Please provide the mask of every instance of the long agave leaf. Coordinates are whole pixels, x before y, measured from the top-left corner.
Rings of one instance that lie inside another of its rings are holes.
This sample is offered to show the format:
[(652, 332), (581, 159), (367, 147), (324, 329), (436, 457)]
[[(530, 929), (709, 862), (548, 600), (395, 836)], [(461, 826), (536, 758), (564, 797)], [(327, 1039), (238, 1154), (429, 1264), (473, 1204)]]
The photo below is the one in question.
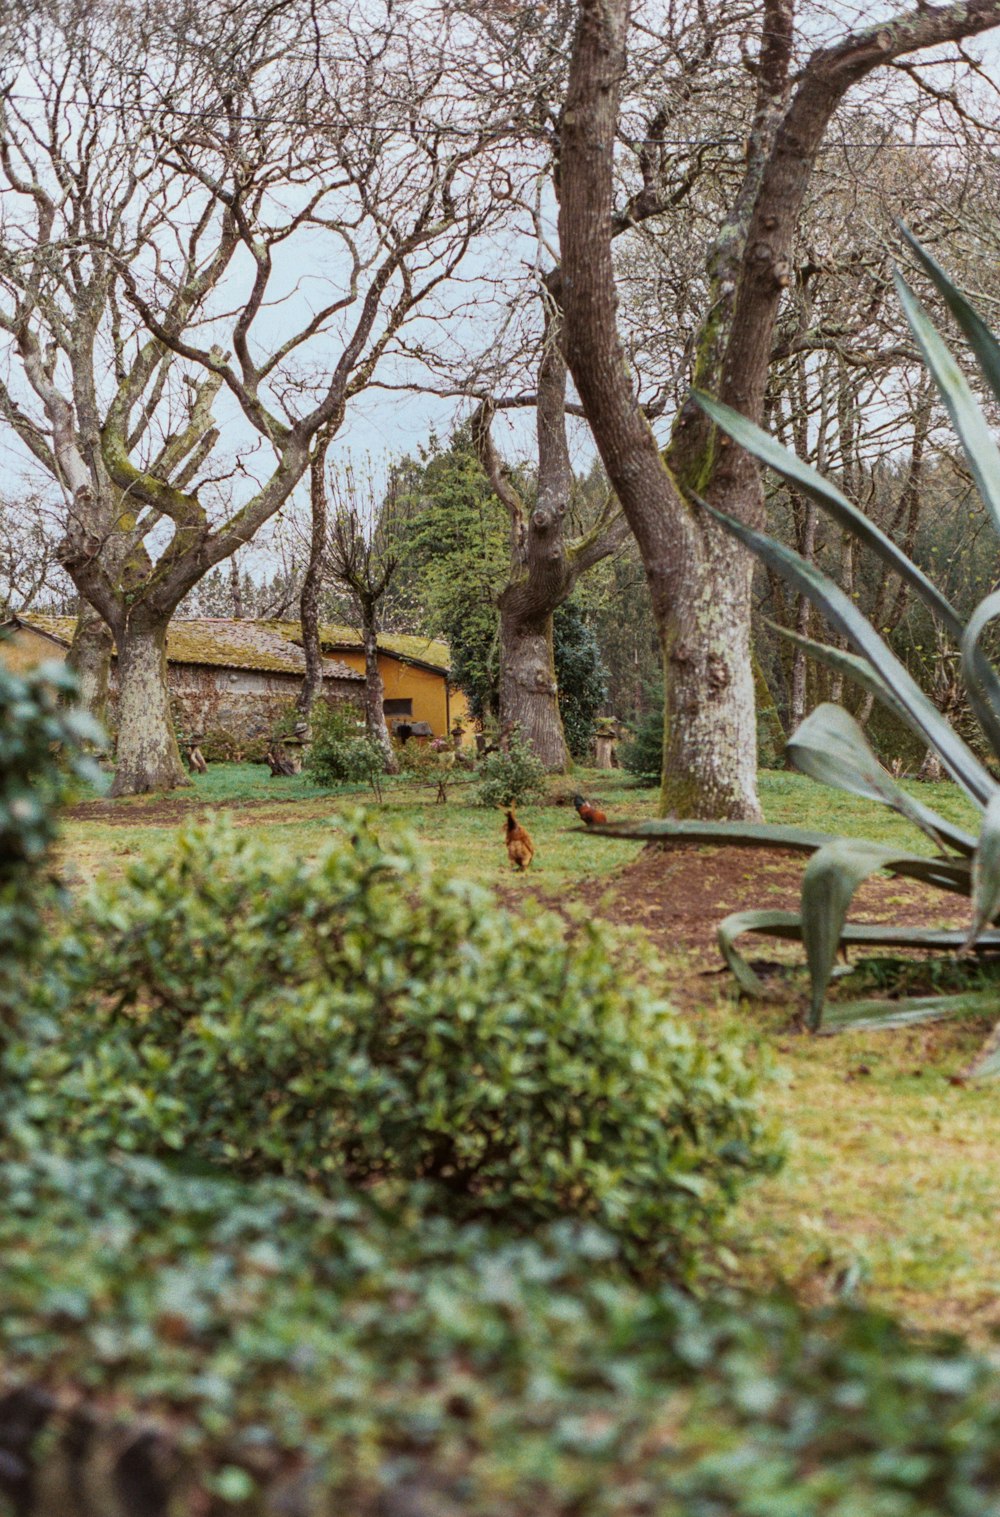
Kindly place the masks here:
[[(969, 1066), (961, 1072), (963, 1078), (980, 1080), (996, 1078), (1000, 1073), (1000, 1023), (998, 1023)], [(992, 1001), (990, 1008), (996, 1015), (998, 998), (995, 990), (991, 993)]]
[(972, 923), (966, 944), (970, 948), (1000, 909), (1000, 794), (991, 800), (984, 814), (978, 845), (972, 862)]
[(972, 697), (976, 682), (980, 680), (982, 667), (987, 661), (980, 645), (982, 636), (990, 622), (1000, 615), (1000, 590), (994, 590), (981, 600), (970, 617), (960, 641), (961, 667), (964, 680)]
[(1000, 453), (970, 386), (953, 355), (898, 269), (894, 275), (897, 293), (912, 331), (950, 416), (981, 498), (1000, 536)]
[[(802, 649), (815, 660), (826, 665), (870, 691), (885, 707), (922, 739), (925, 734), (911, 713), (896, 697), (890, 688), (864, 659), (848, 651), (805, 637), (765, 617), (765, 622), (778, 634)], [(979, 711), (980, 703), (985, 703), (989, 713), (1000, 712), (1000, 703), (994, 705), (982, 688), (982, 675), (981, 666), (985, 658), (977, 648), (974, 658), (976, 686), (967, 672), (966, 679), (973, 705), (980, 717), (981, 724), (988, 737), (990, 732), (989, 723)], [(970, 836), (953, 828), (953, 843), (961, 852), (969, 851)]]
[[(738, 939), (748, 933), (797, 942), (803, 941), (802, 919), (800, 913), (772, 910), (750, 910), (730, 914), (718, 925), (717, 938), (721, 953), (741, 988), (751, 997), (765, 999), (771, 994), (735, 945)], [(867, 948), (880, 947), (914, 948), (943, 951), (958, 950), (964, 947), (967, 936), (963, 929), (934, 929), (919, 927), (843, 922), (838, 946)], [(977, 953), (1000, 952), (1000, 932), (991, 930), (982, 934), (974, 945)], [(847, 1003), (838, 1003), (825, 1011), (824, 1027), (831, 1021), (847, 1021)]]
[(693, 389), (690, 396), (717, 425), (742, 447), (773, 471), (804, 492), (841, 526), (878, 554), (899, 576), (912, 586), (957, 641), (961, 635), (963, 623), (956, 610), (924, 572), (873, 522), (818, 472), (745, 416), (701, 390)]
[(982, 635), (990, 621), (1000, 614), (1000, 591), (994, 591), (983, 599), (972, 614), (960, 640), (961, 670), (971, 703), (984, 732), (990, 740), (995, 754), (1000, 755), (1000, 750), (992, 737), (990, 724), (1000, 713), (1000, 703), (995, 688), (998, 683), (995, 670), (980, 645)]
[[(634, 823), (610, 823), (578, 829), (586, 834), (645, 842), (659, 840), (687, 841), (722, 846), (745, 846), (811, 853), (840, 840), (839, 836), (785, 825), (688, 820), (657, 819)], [(971, 878), (969, 866), (965, 859), (899, 855), (894, 864), (888, 866), (889, 872), (912, 878), (932, 886), (966, 896), (970, 894)]]
[(940, 846), (946, 842), (967, 856), (975, 853), (976, 841), (972, 836), (950, 823), (902, 789), (879, 762), (858, 722), (843, 708), (831, 703), (821, 703), (799, 726), (789, 740), (786, 751), (793, 764), (813, 779), (860, 797), (874, 800), (891, 808), (922, 830)]
[(992, 989), (934, 996), (905, 998), (895, 1002), (868, 1000), (838, 1004), (829, 1008), (821, 1032), (830, 1033), (845, 1031), (878, 1030), (948, 1019), (958, 1016), (984, 1016), (997, 1008), (997, 991)]
[[(768, 618), (764, 618), (765, 624), (777, 634), (801, 649), (810, 657), (852, 680), (868, 691), (900, 720), (913, 727), (912, 718), (904, 705), (898, 701), (890, 688), (862, 657), (845, 650), (807, 637)], [(914, 727), (920, 736), (919, 728)]]
[[(730, 407), (699, 390), (691, 390), (692, 398), (721, 429), (767, 466), (815, 500), (825, 512), (869, 547), (918, 593), (958, 645), (965, 627), (956, 610), (918, 566), (880, 529), (829, 482), (762, 429)], [(1000, 680), (985, 659), (977, 652), (975, 663), (975, 684), (970, 685), (970, 695), (978, 721), (995, 751), (1000, 755)]]
[(958, 323), (977, 359), (981, 370), (996, 398), (1000, 401), (1000, 345), (979, 313), (960, 289), (954, 284), (945, 271), (917, 240), (905, 225), (901, 224), (900, 229), (904, 238), (923, 269), (931, 279)]
[(635, 823), (608, 823), (583, 829), (591, 834), (640, 840), (661, 839), (685, 840), (710, 844), (780, 848), (806, 852), (811, 852), (835, 840), (835, 835), (788, 826), (759, 823), (661, 819), (656, 819)]
[(944, 876), (961, 877), (962, 866), (929, 860), (861, 839), (841, 838), (814, 853), (803, 874), (801, 898), (803, 937), (810, 977), (810, 1001), (808, 1024), (814, 1031), (822, 1021), (825, 997), (850, 904), (860, 884), (873, 873), (889, 867), (895, 873), (939, 883), (931, 871), (938, 870)]
[(752, 998), (765, 999), (769, 993), (746, 959), (735, 947), (736, 939), (749, 932), (796, 941), (802, 940), (801, 918), (799, 914), (775, 910), (749, 910), (728, 915), (717, 927), (717, 942), (726, 963), (743, 992)]
[(934, 748), (953, 777), (979, 805), (984, 806), (997, 788), (989, 773), (938, 710), (846, 593), (820, 570), (786, 546), (754, 530), (699, 500), (704, 510), (818, 606), (834, 628), (848, 638), (911, 713), (913, 723), (925, 741)]

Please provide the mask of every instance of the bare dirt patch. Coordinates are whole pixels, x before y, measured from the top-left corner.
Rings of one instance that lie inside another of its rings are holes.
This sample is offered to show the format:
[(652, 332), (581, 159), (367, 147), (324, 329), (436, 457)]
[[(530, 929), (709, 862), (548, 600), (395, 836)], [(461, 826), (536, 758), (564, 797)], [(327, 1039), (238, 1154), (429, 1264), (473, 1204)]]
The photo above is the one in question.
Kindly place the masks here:
[(99, 800), (83, 802), (66, 809), (62, 814), (66, 820), (77, 822), (95, 822), (112, 827), (160, 826), (172, 827), (208, 812), (232, 812), (253, 811), (258, 816), (262, 810), (298, 804), (307, 805), (309, 801), (296, 799), (290, 801), (279, 796), (216, 800), (193, 794), (181, 796), (158, 797), (124, 803), (113, 800)]
[[(686, 842), (646, 844), (635, 860), (607, 879), (582, 881), (573, 896), (607, 921), (644, 928), (654, 943), (664, 952), (688, 951), (699, 968), (714, 967), (720, 962), (715, 937), (719, 921), (730, 912), (753, 909), (797, 910), (806, 855), (789, 851), (729, 846), (712, 848)], [(851, 907), (850, 920), (912, 925), (959, 925), (965, 918), (962, 900), (943, 898), (941, 892), (908, 880), (874, 877), (860, 888)]]

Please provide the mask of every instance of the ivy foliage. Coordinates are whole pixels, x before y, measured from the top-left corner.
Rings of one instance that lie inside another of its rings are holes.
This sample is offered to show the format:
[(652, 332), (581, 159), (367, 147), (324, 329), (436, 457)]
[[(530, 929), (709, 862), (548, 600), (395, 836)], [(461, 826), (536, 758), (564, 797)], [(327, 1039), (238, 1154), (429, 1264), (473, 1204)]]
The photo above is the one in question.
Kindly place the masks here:
[(59, 1159), (28, 1153), (0, 1168), (0, 1351), (21, 1377), (82, 1386), (117, 1410), (165, 1407), (186, 1426), (187, 1482), (170, 1511), (372, 1517), (398, 1511), (448, 1517), (765, 1517), (995, 1517), (1000, 1509), (1000, 1389), (994, 1369), (947, 1336), (912, 1338), (883, 1316), (847, 1307), (811, 1313), (782, 1298), (702, 1300), (672, 1287), (643, 1288), (625, 1273), (612, 1239), (591, 1225), (549, 1224), (528, 1239), (428, 1215), (417, 1187), (328, 1194), (286, 1181), (242, 1182), (178, 1172), (149, 1159)]
[(0, 1011), (17, 997), (19, 965), (39, 941), (39, 912), (45, 900), (45, 882), (41, 876), (56, 831), (55, 808), (71, 794), (74, 784), (83, 780), (100, 785), (102, 777), (95, 761), (84, 752), (86, 743), (101, 744), (104, 737), (99, 727), (85, 713), (69, 706), (76, 689), (72, 674), (61, 665), (52, 662), (20, 675), (0, 665)]
[(60, 946), (63, 986), (59, 1001), (7, 1054), (8, 1079), (25, 1094), (13, 1117), (67, 1152), (185, 1154), (245, 1176), (272, 1174), (365, 1184), (383, 1177), (434, 1182), (450, 1215), (489, 1215), (519, 1229), (561, 1217), (598, 1220), (644, 1269), (679, 1268), (749, 1178), (775, 1166), (775, 1140), (756, 1103), (753, 1077), (738, 1047), (709, 1047), (664, 1003), (624, 976), (596, 927), (569, 944), (554, 917), (523, 920), (497, 908), (486, 891), (431, 874), (409, 842), (384, 847), (362, 814), (356, 815), (312, 864), (222, 828), (185, 830), (169, 849), (131, 866), (124, 882), (91, 893), (76, 912)]
[(414, 505), (407, 537), (404, 574), (412, 577), (430, 631), (448, 642), (452, 661), (451, 678), (466, 696), (474, 719), (497, 715), (499, 698), (499, 622), (496, 601), (509, 573), (509, 526), (505, 510), (493, 494), (473, 449), (469, 427), (465, 424), (443, 447), (433, 435), (418, 461), (412, 461), (401, 483)]
[[(499, 597), (511, 573), (509, 521), (484, 475), (465, 424), (442, 447), (432, 435), (427, 451), (403, 469), (399, 485), (411, 502), (403, 577), (413, 582), (412, 598), (422, 606), (428, 629), (448, 641), (452, 662), (452, 678), (469, 700), (471, 714), (478, 719), (496, 717), (499, 709)], [(575, 757), (585, 758), (594, 739), (593, 717), (605, 699), (607, 678), (596, 638), (578, 602), (573, 599), (555, 612), (553, 620), (554, 648), (560, 711), (569, 747)], [(516, 487), (525, 498), (532, 498), (535, 486), (529, 473), (519, 469), (513, 474)]]
[(553, 639), (560, 712), (567, 744), (573, 757), (582, 761), (590, 755), (595, 735), (595, 718), (604, 702), (607, 691), (607, 678), (596, 636), (576, 602), (570, 600), (556, 611), (553, 618)]

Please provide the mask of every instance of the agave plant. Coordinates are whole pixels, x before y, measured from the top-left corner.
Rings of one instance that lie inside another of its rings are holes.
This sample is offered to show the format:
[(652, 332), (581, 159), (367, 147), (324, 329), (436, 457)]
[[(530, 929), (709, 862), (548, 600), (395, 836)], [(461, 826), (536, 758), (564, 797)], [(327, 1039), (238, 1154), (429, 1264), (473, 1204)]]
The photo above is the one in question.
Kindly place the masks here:
[[(702, 507), (818, 608), (855, 651), (839, 650), (790, 633), (791, 640), (868, 689), (932, 749), (981, 815), (978, 837), (967, 833), (903, 790), (876, 758), (859, 724), (842, 707), (823, 703), (798, 727), (787, 748), (794, 766), (818, 781), (890, 806), (934, 842), (934, 855), (908, 853), (881, 843), (762, 824), (656, 821), (614, 830), (636, 836), (749, 843), (802, 850), (810, 856), (803, 875), (800, 912), (747, 911), (728, 916), (719, 927), (720, 947), (743, 991), (755, 996), (765, 989), (735, 944), (742, 934), (756, 933), (803, 942), (811, 982), (807, 1022), (810, 1029), (902, 1025), (959, 1014), (981, 1014), (997, 1005), (997, 992), (989, 990), (895, 1001), (825, 1004), (839, 948), (851, 945), (991, 952), (1000, 946), (1000, 788), (983, 762), (949, 723), (847, 594), (830, 578), (789, 548), (700, 502)], [(960, 650), (962, 679), (987, 746), (1000, 761), (1000, 678), (980, 646), (984, 630), (1000, 613), (1000, 589), (984, 597), (965, 626), (951, 603), (909, 557), (830, 482), (741, 415), (698, 391), (694, 398), (723, 432), (806, 495), (911, 586)], [(944, 340), (899, 272), (895, 281), (905, 315), (957, 433), (989, 518), (1000, 539), (1000, 453), (971, 389)], [(861, 882), (880, 869), (970, 898), (970, 921), (966, 931), (848, 924), (850, 904)], [(904, 230), (908, 243), (966, 337), (986, 385), (1000, 402), (1000, 344), (971, 304), (929, 254)], [(1000, 1031), (994, 1034), (968, 1073), (982, 1077), (1000, 1075)]]

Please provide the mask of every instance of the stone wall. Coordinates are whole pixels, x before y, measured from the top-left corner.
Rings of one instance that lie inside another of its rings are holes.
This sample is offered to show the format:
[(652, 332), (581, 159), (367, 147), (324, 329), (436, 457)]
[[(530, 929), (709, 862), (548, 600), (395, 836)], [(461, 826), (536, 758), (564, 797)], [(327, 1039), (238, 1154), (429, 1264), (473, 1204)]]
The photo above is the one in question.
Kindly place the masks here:
[[(176, 728), (180, 739), (198, 741), (208, 761), (262, 759), (273, 727), (292, 707), (303, 684), (299, 674), (227, 669), (212, 666), (169, 664), (168, 684)], [(323, 682), (321, 698), (327, 701), (349, 701), (362, 704), (364, 683), (328, 677)], [(109, 703), (109, 725), (116, 729), (116, 691), (113, 665)]]
[[(220, 669), (212, 666), (170, 665), (167, 677), (178, 731), (184, 738), (198, 738), (207, 758), (261, 757), (275, 723), (288, 712), (301, 690), (301, 676), (291, 673)], [(347, 700), (361, 701), (364, 686), (346, 679), (326, 678), (323, 683), (322, 698), (328, 701)]]

